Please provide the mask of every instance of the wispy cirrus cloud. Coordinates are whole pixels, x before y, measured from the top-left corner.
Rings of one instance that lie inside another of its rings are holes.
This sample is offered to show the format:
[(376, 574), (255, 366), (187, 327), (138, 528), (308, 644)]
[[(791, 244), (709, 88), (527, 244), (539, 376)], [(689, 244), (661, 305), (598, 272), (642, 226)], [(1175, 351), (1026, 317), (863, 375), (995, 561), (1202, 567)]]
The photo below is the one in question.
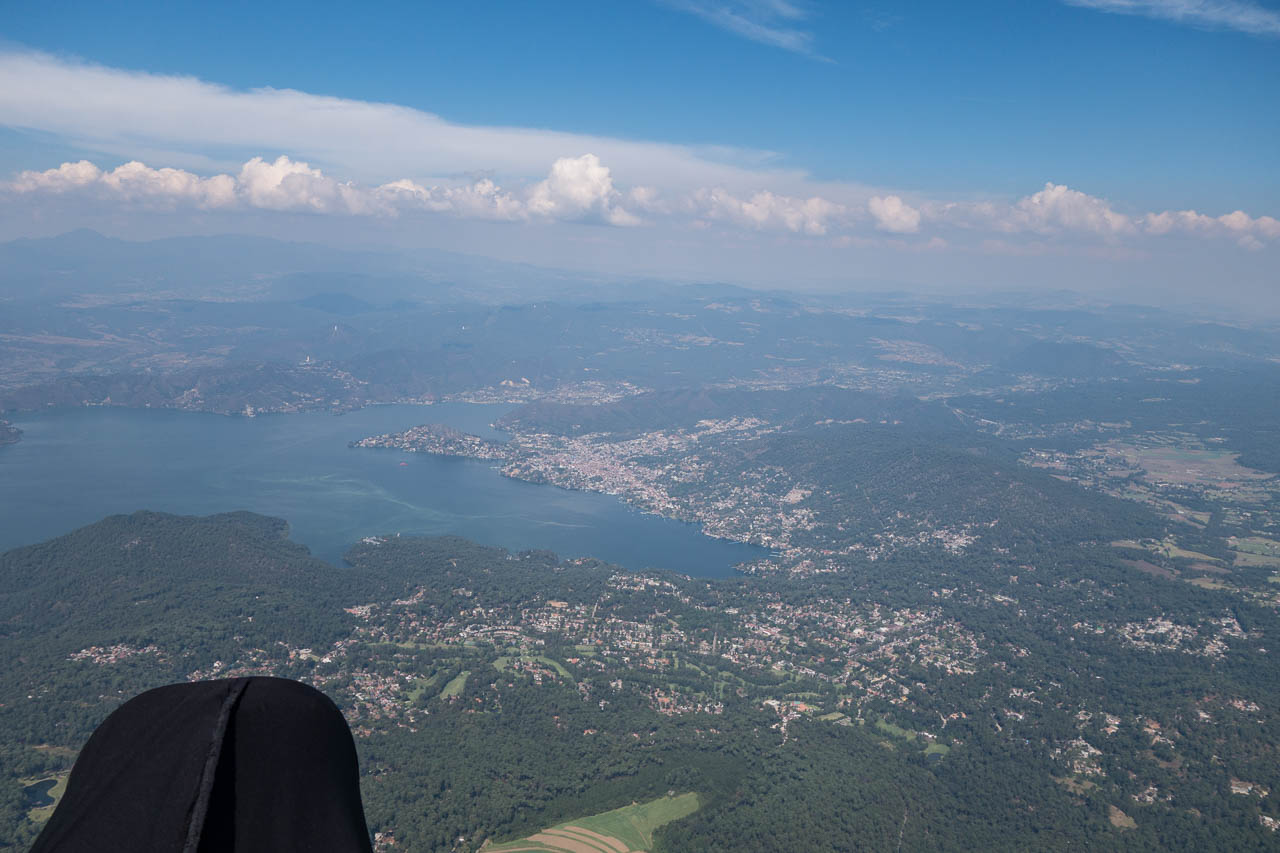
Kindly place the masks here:
[(810, 15), (808, 10), (787, 0), (659, 0), (663, 5), (694, 15), (721, 29), (747, 39), (811, 57), (823, 61), (831, 61), (815, 51), (813, 33), (801, 25)]
[(262, 151), (281, 152), (358, 179), (379, 183), (409, 175), (418, 180), (489, 170), (500, 176), (527, 178), (545, 175), (548, 162), (587, 150), (640, 183), (697, 187), (711, 181), (741, 189), (754, 188), (765, 174), (771, 182), (801, 183), (806, 179), (802, 171), (780, 168), (770, 153), (725, 147), (691, 146), (525, 127), (466, 125), (401, 105), (332, 97), (288, 89), (260, 88), (240, 90), (195, 78), (113, 68), (0, 45), (0, 126), (43, 133), (112, 158), (145, 159), (198, 170), (238, 168), (247, 158)]
[(1142, 16), (1205, 28), (1234, 30), (1258, 36), (1280, 37), (1280, 11), (1262, 5), (1252, 0), (1063, 0), (1066, 4), (1112, 13)]

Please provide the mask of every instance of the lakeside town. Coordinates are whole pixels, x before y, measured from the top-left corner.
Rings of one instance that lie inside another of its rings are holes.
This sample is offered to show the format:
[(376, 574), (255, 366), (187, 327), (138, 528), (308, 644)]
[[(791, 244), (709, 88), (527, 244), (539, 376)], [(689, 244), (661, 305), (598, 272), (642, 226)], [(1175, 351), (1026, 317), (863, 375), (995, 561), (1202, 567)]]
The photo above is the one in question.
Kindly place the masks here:
[[(395, 433), (367, 437), (350, 443), (352, 447), (389, 449), (499, 461), (503, 476), (570, 489), (590, 490), (612, 495), (643, 511), (698, 524), (705, 535), (761, 546), (773, 554), (741, 567), (753, 573), (783, 571), (800, 575), (837, 571), (850, 558), (877, 559), (902, 549), (933, 548), (959, 555), (978, 538), (972, 525), (939, 525), (915, 521), (902, 512), (858, 538), (844, 536), (846, 526), (813, 506), (833, 496), (814, 483), (799, 481), (782, 466), (755, 465), (744, 469), (733, 455), (736, 446), (778, 433), (779, 427), (755, 416), (701, 420), (691, 429), (652, 430), (630, 437), (599, 433), (570, 436), (541, 432), (520, 432), (501, 443), (436, 425), (426, 424)], [(805, 536), (826, 527), (825, 535)], [(838, 540), (813, 544), (819, 539)]]

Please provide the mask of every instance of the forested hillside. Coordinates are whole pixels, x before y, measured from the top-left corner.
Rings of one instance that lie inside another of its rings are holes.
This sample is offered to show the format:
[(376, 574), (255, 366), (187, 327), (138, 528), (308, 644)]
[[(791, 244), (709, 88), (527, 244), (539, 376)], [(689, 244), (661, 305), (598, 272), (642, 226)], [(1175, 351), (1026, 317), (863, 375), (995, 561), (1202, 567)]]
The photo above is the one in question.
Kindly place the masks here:
[(1141, 572), (1096, 545), (1072, 543), (1073, 527), (1046, 527), (1053, 544), (1030, 563), (991, 566), (974, 555), (892, 555), (863, 563), (864, 573), (703, 581), (660, 573), (631, 573), (592, 559), (563, 560), (543, 550), (513, 553), (456, 538), (370, 537), (350, 550), (345, 567), (326, 565), (286, 538), (284, 522), (241, 513), (196, 519), (136, 512), (0, 557), (5, 656), (0, 721), (5, 772), (0, 797), (6, 844), (22, 849), (39, 827), (42, 791), (54, 789), (93, 726), (122, 701), (148, 687), (179, 680), (261, 673), (309, 680), (336, 698), (358, 739), (367, 812), (381, 850), (467, 850), (671, 792), (697, 794), (699, 810), (656, 831), (654, 849), (673, 851), (937, 849), (1269, 849), (1278, 775), (1270, 729), (1280, 698), (1280, 679), (1263, 649), (1280, 645), (1275, 616), (1262, 606), (1225, 604), (1221, 593)]

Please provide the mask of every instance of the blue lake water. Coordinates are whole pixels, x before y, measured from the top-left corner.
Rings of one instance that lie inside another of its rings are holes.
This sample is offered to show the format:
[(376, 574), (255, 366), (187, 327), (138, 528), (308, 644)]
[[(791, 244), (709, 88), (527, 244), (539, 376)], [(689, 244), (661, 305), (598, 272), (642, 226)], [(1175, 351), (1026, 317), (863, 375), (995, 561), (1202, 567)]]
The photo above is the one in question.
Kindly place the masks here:
[(595, 556), (632, 569), (659, 567), (703, 577), (731, 576), (735, 564), (765, 555), (763, 549), (702, 536), (698, 527), (637, 512), (611, 496), (531, 484), (502, 477), (491, 462), (347, 447), (347, 441), (433, 421), (477, 434), (495, 436), (489, 426), (507, 407), (442, 403), (433, 406), (376, 406), (343, 415), (309, 413), (248, 418), (168, 411), (103, 408), (69, 409), (11, 417), (25, 432), (22, 442), (0, 449), (0, 550), (49, 539), (112, 514), (144, 509), (199, 515), (242, 509), (287, 519), (294, 539), (329, 561), (338, 561), (349, 546), (363, 536), (388, 533), (453, 534), (515, 550), (542, 547), (566, 556)]

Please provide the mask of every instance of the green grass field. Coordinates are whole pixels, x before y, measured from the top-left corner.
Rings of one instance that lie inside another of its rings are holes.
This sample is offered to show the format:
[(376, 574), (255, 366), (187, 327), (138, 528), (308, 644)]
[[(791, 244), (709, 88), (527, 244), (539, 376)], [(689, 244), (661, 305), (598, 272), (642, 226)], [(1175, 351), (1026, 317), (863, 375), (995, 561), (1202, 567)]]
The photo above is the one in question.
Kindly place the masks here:
[(914, 733), (894, 724), (881, 719), (876, 721), (874, 725), (880, 731), (893, 736), (909, 740), (915, 740)]
[(1262, 537), (1247, 537), (1243, 538), (1231, 537), (1228, 541), (1231, 547), (1235, 550), (1234, 559), (1235, 565), (1245, 567), (1280, 568), (1280, 542)]
[(1233, 589), (1233, 587), (1221, 581), (1204, 577), (1188, 578), (1188, 582), (1203, 589), (1220, 591)]
[(654, 832), (661, 826), (692, 814), (701, 806), (696, 792), (672, 796), (668, 796), (563, 823), (522, 839), (484, 848), (495, 853), (516, 853), (520, 851), (553, 851), (557, 853), (627, 853), (651, 849)]
[(1230, 537), (1228, 541), (1229, 545), (1237, 551), (1264, 556), (1280, 557), (1280, 542), (1262, 537)]
[[(875, 728), (879, 731), (897, 738), (916, 743), (921, 740), (915, 733), (885, 720), (881, 719), (874, 722)], [(944, 757), (951, 751), (951, 747), (936, 741), (926, 743), (923, 752), (924, 756), (937, 754)]]
[(1118, 540), (1110, 543), (1114, 547), (1144, 550), (1173, 559), (1193, 559), (1215, 564), (1222, 563), (1219, 559), (1203, 553), (1189, 550), (1179, 547), (1171, 537), (1161, 541), (1140, 542), (1132, 540)]
[(467, 679), (471, 675), (470, 671), (464, 671), (449, 681), (440, 693), (440, 699), (446, 699), (460, 695), (465, 687)]
[(1237, 552), (1234, 556), (1234, 565), (1244, 567), (1280, 568), (1280, 558), (1267, 555), (1263, 555)]

